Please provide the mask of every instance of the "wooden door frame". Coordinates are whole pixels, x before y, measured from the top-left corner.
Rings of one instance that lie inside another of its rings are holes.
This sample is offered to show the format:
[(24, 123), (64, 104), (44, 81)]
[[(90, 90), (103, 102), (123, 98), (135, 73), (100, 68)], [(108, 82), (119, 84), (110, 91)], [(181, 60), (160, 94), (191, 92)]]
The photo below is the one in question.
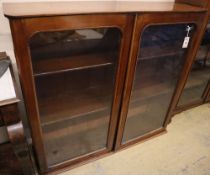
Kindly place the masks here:
[[(121, 95), (123, 90), (123, 86), (127, 64), (130, 45), (130, 40), (132, 33), (133, 19), (133, 15), (119, 14), (95, 14), (93, 15), (80, 15), (64, 16), (21, 18), (11, 18), (10, 23), (13, 39), (15, 52), (18, 68), (20, 80), (22, 87), (27, 113), (32, 134), (33, 146), (38, 163), (39, 167), (41, 173), (45, 173), (54, 171), (59, 169), (64, 168), (69, 165), (73, 165), (85, 160), (104, 154), (112, 150), (115, 136), (115, 131), (118, 119), (118, 114), (120, 107)], [(46, 156), (44, 148), (41, 124), (39, 116), (38, 104), (36, 96), (35, 85), (33, 77), (33, 72), (29, 48), (28, 44), (30, 39), (35, 33), (43, 31), (55, 31), (76, 29), (91, 28), (101, 28), (103, 27), (115, 27), (119, 29), (122, 34), (119, 59), (118, 64), (115, 80), (114, 95), (112, 105), (112, 109), (110, 119), (110, 124), (108, 133), (107, 144), (107, 149), (99, 151), (70, 160), (61, 163), (51, 167), (47, 166)]]
[[(133, 33), (131, 49), (126, 77), (122, 103), (121, 109), (120, 120), (118, 126), (118, 132), (116, 140), (115, 150), (124, 148), (125, 147), (131, 145), (148, 138), (166, 131), (166, 127), (170, 120), (172, 112), (176, 105), (187, 77), (197, 50), (201, 39), (202, 34), (204, 30), (205, 26), (202, 20), (207, 18), (207, 13), (190, 13), (186, 14), (180, 13), (165, 13), (160, 15), (160, 13), (151, 13), (153, 14), (147, 13), (149, 14), (138, 15), (135, 20), (134, 32)], [(133, 83), (138, 52), (139, 50), (139, 44), (141, 39), (141, 35), (146, 27), (151, 25), (172, 24), (180, 24), (183, 23), (195, 23), (197, 26), (197, 30), (191, 40), (191, 44), (190, 44), (186, 55), (186, 59), (177, 84), (172, 98), (170, 104), (165, 120), (163, 127), (157, 130), (151, 132), (124, 144), (122, 144), (123, 133), (127, 116), (129, 106), (129, 102), (131, 94)]]

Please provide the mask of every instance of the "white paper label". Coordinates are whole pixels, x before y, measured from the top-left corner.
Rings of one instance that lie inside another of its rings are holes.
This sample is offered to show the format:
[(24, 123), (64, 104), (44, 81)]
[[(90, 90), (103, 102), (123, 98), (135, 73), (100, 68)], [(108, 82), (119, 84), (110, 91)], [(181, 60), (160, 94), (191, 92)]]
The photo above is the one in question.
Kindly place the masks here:
[(184, 40), (182, 47), (183, 48), (188, 48), (189, 40), (190, 42), (190, 37), (185, 37)]
[(16, 97), (16, 95), (13, 82), (11, 74), (9, 67), (6, 72), (4, 74), (0, 79), (0, 101), (11, 99)]

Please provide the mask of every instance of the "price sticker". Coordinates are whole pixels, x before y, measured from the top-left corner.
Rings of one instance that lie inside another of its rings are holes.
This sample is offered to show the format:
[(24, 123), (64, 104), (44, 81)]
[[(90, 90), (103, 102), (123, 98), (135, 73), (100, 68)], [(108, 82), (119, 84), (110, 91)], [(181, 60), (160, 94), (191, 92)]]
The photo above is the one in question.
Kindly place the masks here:
[(182, 48), (188, 48), (189, 43), (190, 39), (191, 38), (187, 36), (186, 38), (185, 36), (183, 43)]

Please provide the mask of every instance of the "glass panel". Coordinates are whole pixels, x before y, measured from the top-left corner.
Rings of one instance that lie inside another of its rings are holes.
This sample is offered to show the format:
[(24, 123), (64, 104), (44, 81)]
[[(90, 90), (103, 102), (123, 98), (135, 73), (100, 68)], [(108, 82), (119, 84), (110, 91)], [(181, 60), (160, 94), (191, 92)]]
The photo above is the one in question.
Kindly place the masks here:
[(210, 78), (210, 21), (208, 25), (202, 43), (198, 52), (191, 71), (188, 78), (187, 83), (186, 83), (183, 91), (179, 101), (178, 106), (186, 105), (197, 101), (200, 100), (202, 100), (202, 96)]
[(114, 88), (115, 77), (118, 60), (119, 49), (120, 45), (121, 34), (119, 30), (115, 28), (101, 28), (99, 29), (94, 29), (74, 30), (54, 32), (42, 32), (38, 33), (31, 38), (30, 46), (35, 83), (42, 130), (43, 132), (44, 145), (47, 156), (47, 161), (49, 166), (99, 150), (106, 149), (107, 145), (107, 139)]
[[(151, 131), (162, 128), (174, 90), (176, 86), (178, 78), (184, 63), (185, 59), (185, 53), (187, 49), (183, 49), (182, 47), (184, 39), (187, 34), (186, 29), (188, 24), (174, 24), (172, 25), (164, 25), (150, 26), (145, 29), (141, 37), (141, 42), (137, 62), (134, 82), (127, 117), (123, 138), (122, 142), (127, 142), (131, 140), (146, 134)], [(188, 25), (194, 28), (192, 24)], [(189, 36), (193, 33), (190, 31)]]

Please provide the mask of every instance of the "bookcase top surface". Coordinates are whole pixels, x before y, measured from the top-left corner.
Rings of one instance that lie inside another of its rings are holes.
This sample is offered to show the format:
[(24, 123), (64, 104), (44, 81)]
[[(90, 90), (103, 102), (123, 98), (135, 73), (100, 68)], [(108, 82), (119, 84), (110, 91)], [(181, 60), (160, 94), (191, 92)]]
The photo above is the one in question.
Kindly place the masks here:
[(10, 17), (27, 17), (50, 16), (65, 15), (86, 14), (109, 13), (125, 13), (146, 12), (198, 12), (205, 11), (205, 8), (198, 7), (180, 3), (168, 2), (157, 2), (125, 1), (69, 1), (63, 2), (59, 1), (59, 2), (53, 1), (55, 2), (38, 2), (16, 3), (3, 3), (3, 9), (5, 16)]

